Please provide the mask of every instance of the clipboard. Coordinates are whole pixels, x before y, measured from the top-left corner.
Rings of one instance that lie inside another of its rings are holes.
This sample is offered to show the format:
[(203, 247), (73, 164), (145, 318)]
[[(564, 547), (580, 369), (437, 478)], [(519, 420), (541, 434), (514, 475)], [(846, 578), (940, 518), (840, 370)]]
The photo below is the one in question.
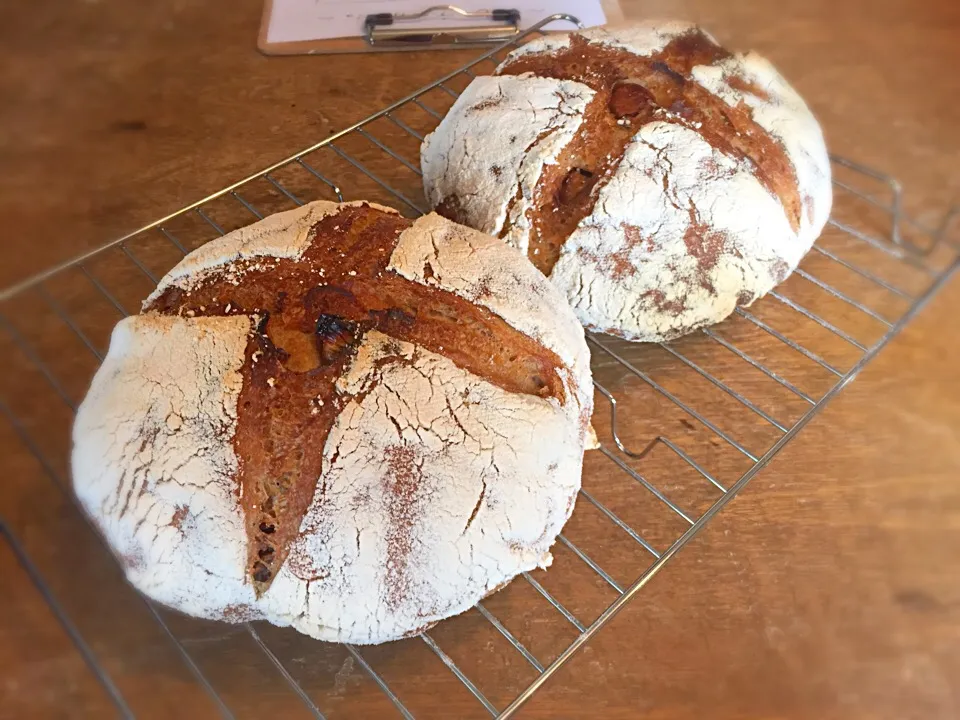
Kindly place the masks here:
[[(320, 0), (265, 0), (257, 44), (261, 52), (270, 56), (386, 52), (457, 49), (502, 43), (520, 34), (528, 27), (555, 13), (567, 14), (585, 21), (582, 26), (620, 22), (624, 18), (618, 0), (511, 0), (484, 0), (480, 3), (461, 0), (458, 5), (428, 5), (430, 0), (420, 2), (355, 0), (324, 1)], [(330, 27), (351, 33), (343, 36), (316, 38), (309, 35), (327, 33)]]

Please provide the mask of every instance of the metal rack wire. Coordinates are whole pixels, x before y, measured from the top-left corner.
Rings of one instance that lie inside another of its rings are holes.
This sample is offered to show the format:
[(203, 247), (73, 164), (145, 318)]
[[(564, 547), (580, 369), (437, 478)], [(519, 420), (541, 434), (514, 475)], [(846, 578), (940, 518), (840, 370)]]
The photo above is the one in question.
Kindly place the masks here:
[[(488, 71), (514, 45), (551, 22), (576, 20), (555, 15), (520, 37), (341, 132), (156, 222), (0, 293), (0, 325), (11, 349), (12, 366), (0, 385), (0, 410), (23, 448), (21, 489), (40, 510), (0, 506), (0, 531), (19, 562), (121, 716), (134, 717), (146, 696), (127, 670), (134, 642), (150, 648), (149, 670), (181, 679), (190, 697), (205, 695), (208, 711), (235, 718), (257, 711), (256, 697), (269, 698), (271, 712), (282, 717), (339, 715), (420, 717), (432, 713), (413, 706), (411, 678), (445, 693), (443, 716), (508, 718), (595, 634), (867, 364), (958, 268), (958, 249), (947, 241), (954, 209), (935, 232), (918, 226), (904, 214), (901, 188), (892, 178), (836, 157), (836, 208), (825, 234), (795, 274), (774, 293), (720, 325), (665, 345), (637, 345), (591, 335), (597, 406), (595, 422), (603, 447), (587, 457), (581, 501), (557, 545), (554, 569), (527, 574), (468, 613), (414, 639), (376, 648), (328, 645), (261, 624), (228, 626), (185, 619), (142, 598), (125, 586), (93, 527), (74, 503), (68, 480), (69, 429), (73, 412), (106, 348), (111, 326), (136, 307), (167, 269), (201, 243), (273, 212), (316, 199), (376, 199), (412, 215), (425, 211), (417, 159), (418, 144), (475, 74)], [(256, 672), (246, 679), (233, 676), (238, 655)], [(129, 644), (117, 636), (119, 626), (130, 634)], [(92, 584), (76, 565), (99, 578)]]

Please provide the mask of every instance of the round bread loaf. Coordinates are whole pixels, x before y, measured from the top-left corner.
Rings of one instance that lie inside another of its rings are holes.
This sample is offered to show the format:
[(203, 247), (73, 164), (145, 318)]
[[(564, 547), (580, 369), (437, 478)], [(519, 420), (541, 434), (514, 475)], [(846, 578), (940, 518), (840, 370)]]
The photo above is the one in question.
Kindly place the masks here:
[(564, 293), (585, 327), (640, 341), (663, 341), (726, 318), (738, 305), (750, 305), (793, 271), (825, 225), (831, 203), (829, 162), (820, 128), (801, 98), (764, 59), (753, 53), (731, 54), (693, 24), (659, 23), (542, 37), (514, 51), (492, 75), (474, 79), (420, 149), (426, 196), (441, 215), (501, 238), (520, 249)]
[(325, 640), (372, 643), (400, 638), (467, 609), (521, 572), (550, 564), (550, 548), (575, 505), (592, 407), (591, 374), (583, 331), (560, 295), (518, 252), (499, 241), (431, 214), (412, 222), (386, 207), (317, 202), (237, 230), (192, 252), (164, 278), (138, 315), (122, 320), (113, 332), (110, 348), (75, 419), (72, 464), (76, 494), (116, 553), (131, 583), (151, 598), (191, 615), (230, 621), (265, 619)]

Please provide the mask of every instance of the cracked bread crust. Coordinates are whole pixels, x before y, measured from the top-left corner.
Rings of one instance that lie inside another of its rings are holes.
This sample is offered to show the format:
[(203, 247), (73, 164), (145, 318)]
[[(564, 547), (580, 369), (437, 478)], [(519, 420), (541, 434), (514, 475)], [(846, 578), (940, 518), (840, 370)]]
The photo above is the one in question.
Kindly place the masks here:
[(572, 510), (579, 485), (583, 448), (590, 443), (591, 381), (583, 331), (555, 288), (503, 243), (433, 215), (412, 222), (387, 209), (364, 204), (315, 203), (230, 234), (190, 255), (164, 278), (139, 315), (122, 320), (74, 424), (73, 468), (75, 492), (116, 553), (132, 583), (151, 598), (192, 615), (236, 622), (260, 618), (327, 640), (372, 643), (396, 639), (466, 609), (520, 572), (550, 564), (549, 549)]
[(695, 26), (683, 23), (649, 23), (620, 28), (600, 28), (534, 40), (511, 54), (491, 76), (474, 79), (421, 149), (425, 192), (440, 214), (492, 234), (519, 248), (566, 296), (585, 327), (640, 341), (664, 341), (726, 318), (737, 305), (749, 305), (790, 274), (823, 229), (831, 204), (829, 163), (820, 128), (802, 100), (765, 60), (754, 54), (731, 54)]

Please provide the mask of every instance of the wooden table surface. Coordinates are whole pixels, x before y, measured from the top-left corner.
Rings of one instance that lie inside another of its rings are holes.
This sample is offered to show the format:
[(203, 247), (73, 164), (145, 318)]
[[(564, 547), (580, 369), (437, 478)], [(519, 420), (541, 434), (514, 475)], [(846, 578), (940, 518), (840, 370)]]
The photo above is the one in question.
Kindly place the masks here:
[[(960, 331), (956, 320), (960, 283), (955, 278), (884, 351), (769, 466), (521, 711), (520, 718), (952, 718), (960, 715)], [(9, 4), (0, 31), (0, 215), (5, 219), (0, 288), (125, 233), (329, 135), (472, 58), (472, 52), (267, 59), (254, 50), (260, 3), (169, 0), (143, 5), (110, 0)], [(895, 175), (904, 183), (910, 214), (932, 226), (960, 196), (960, 9), (954, 1), (792, 0), (780, 2), (624, 2), (627, 16), (676, 16), (698, 20), (730, 47), (757, 49), (774, 61), (820, 116), (833, 151)], [(63, 478), (64, 467), (42, 468), (6, 419), (0, 421), (0, 515), (18, 540), (0, 542), (0, 718), (108, 717), (118, 713), (83, 653), (98, 659), (138, 717), (205, 717), (217, 709), (143, 606), (126, 587), (49, 473)], [(390, 706), (347, 651), (262, 627), (260, 638), (166, 614), (169, 625), (238, 717), (297, 716), (279, 677), (255, 646), (261, 640), (289, 662), (286, 670), (308, 688), (327, 717), (385, 716)], [(483, 708), (425, 670), (431, 658), (390, 646), (363, 652), (419, 717), (483, 717)], [(65, 444), (70, 418), (27, 390), (29, 374), (13, 352), (2, 380), (40, 446)], [(436, 641), (457, 651), (491, 644), (468, 617), (437, 628)], [(551, 586), (589, 620), (610, 600), (595, 583)], [(491, 671), (507, 690), (488, 692), (501, 709), (529, 680), (529, 668), (510, 663)], [(543, 624), (535, 652), (552, 658), (571, 637), (532, 615), (520, 624), (525, 631)], [(596, 546), (622, 583), (633, 580), (637, 566), (613, 544)], [(495, 612), (526, 607), (516, 583), (490, 601)], [(624, 380), (610, 379), (628, 407), (649, 402)], [(579, 509), (570, 536), (591, 530)], [(767, 437), (751, 426), (743, 431), (759, 444)], [(76, 369), (77, 393), (91, 368)], [(623, 434), (643, 441), (644, 429), (630, 427)], [(460, 652), (456, 661), (470, 670), (470, 652)], [(663, 413), (663, 426), (682, 421)]]

